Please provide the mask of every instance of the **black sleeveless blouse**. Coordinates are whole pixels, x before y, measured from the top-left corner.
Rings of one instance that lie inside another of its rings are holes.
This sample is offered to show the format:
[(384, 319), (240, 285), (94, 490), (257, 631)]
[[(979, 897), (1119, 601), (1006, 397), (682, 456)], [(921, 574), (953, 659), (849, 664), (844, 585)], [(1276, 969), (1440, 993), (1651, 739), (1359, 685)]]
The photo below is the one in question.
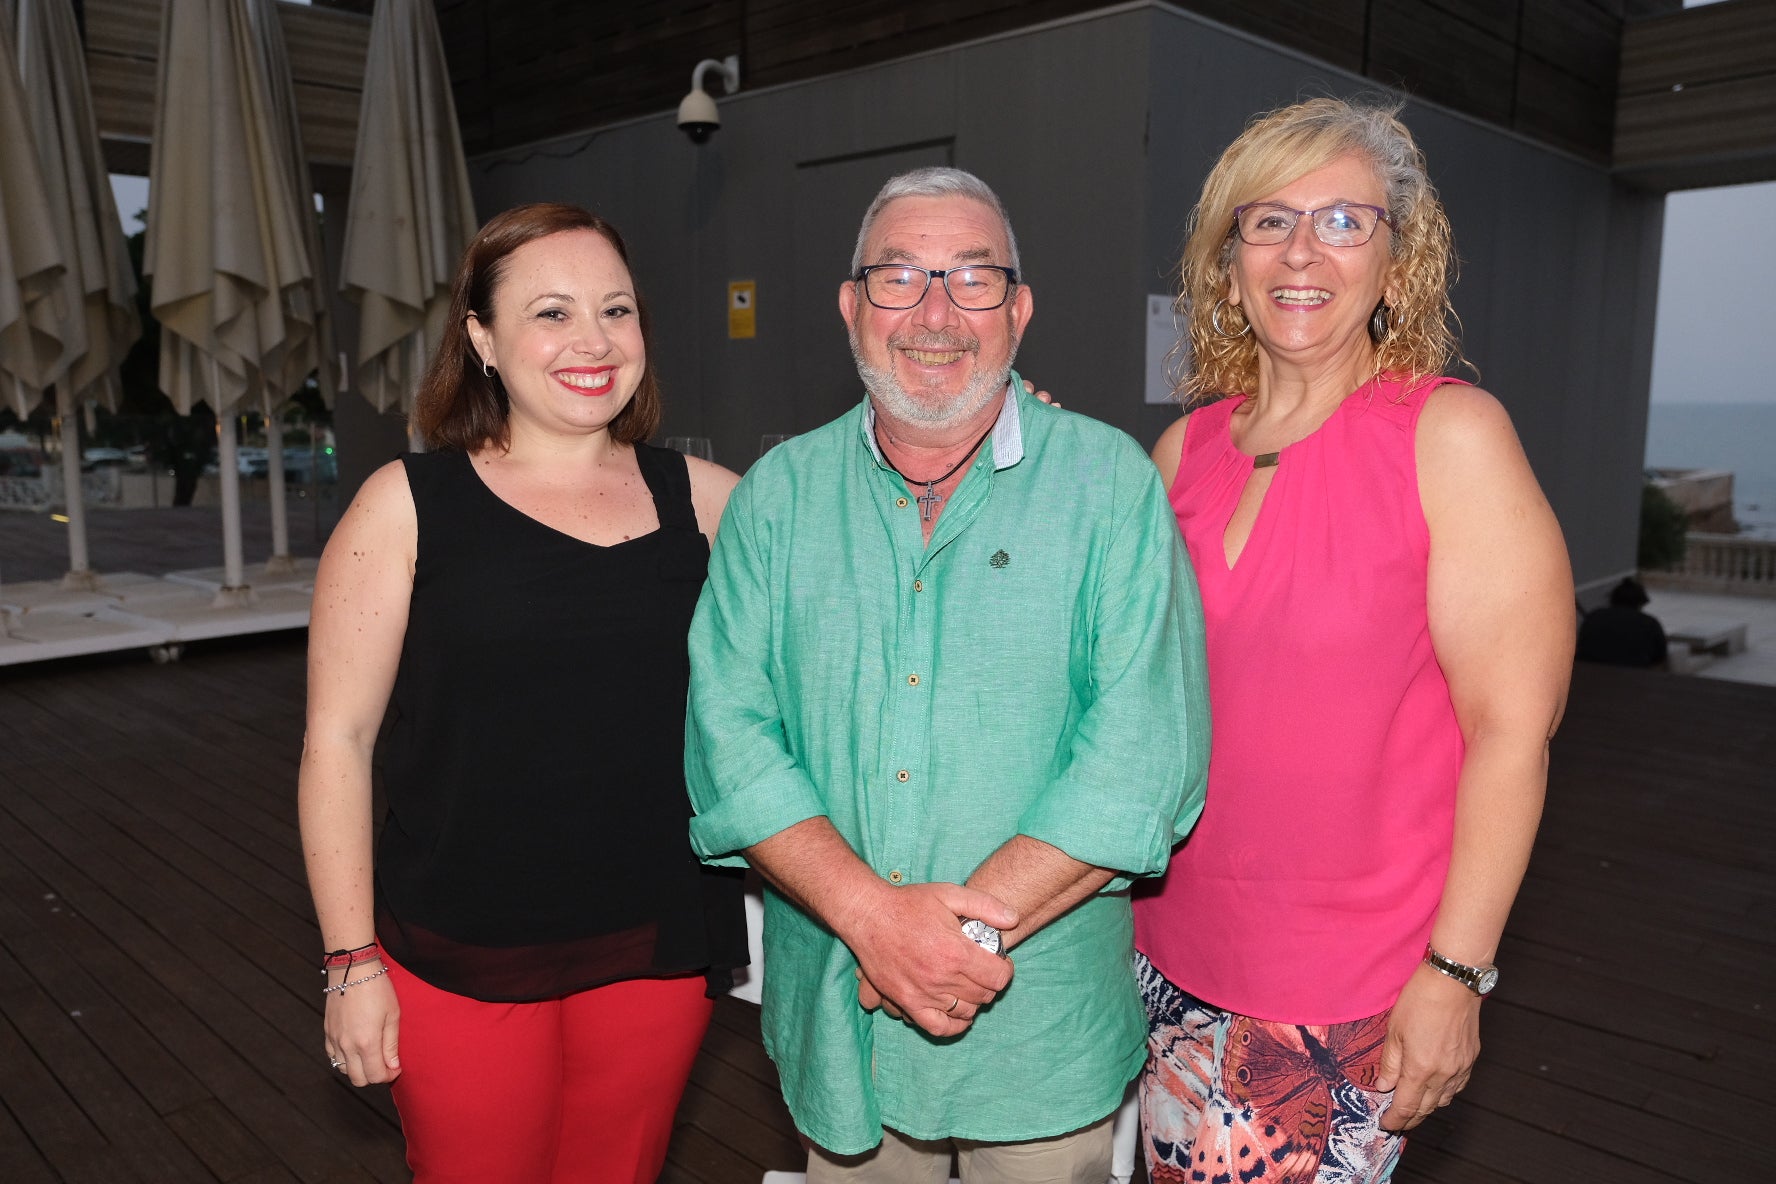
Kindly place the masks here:
[(696, 523), (684, 456), (638, 443), (634, 452), (661, 521), (659, 530), (607, 547), (586, 543), (533, 520), (492, 493), (463, 452), (408, 455), (404, 461), (417, 512), (418, 548), (409, 619), (384, 735), (385, 821), (376, 845), (377, 936), (396, 961), (435, 987), (490, 1002), (534, 1001), (624, 979), (706, 973), (713, 993), (747, 957), (740, 880), (732, 870), (703, 868), (688, 844), (690, 808), (683, 777), (684, 716), (688, 682), (686, 635), (707, 570), (708, 546)]

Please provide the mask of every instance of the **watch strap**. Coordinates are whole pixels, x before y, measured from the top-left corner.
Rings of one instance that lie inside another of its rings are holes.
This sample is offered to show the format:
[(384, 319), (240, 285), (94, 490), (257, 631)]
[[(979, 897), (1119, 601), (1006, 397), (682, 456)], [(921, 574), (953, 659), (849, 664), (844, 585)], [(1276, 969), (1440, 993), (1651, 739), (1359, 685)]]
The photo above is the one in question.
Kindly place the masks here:
[(1496, 986), (1498, 975), (1496, 966), (1474, 966), (1454, 960), (1427, 945), (1424, 961), (1435, 970), (1460, 983), (1478, 996), (1485, 997)]

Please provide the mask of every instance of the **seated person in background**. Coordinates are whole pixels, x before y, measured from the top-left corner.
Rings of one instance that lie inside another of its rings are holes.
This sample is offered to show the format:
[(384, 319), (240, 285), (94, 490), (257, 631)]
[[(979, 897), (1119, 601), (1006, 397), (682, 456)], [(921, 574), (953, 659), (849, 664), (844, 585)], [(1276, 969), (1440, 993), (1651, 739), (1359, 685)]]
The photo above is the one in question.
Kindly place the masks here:
[(1650, 599), (1643, 586), (1631, 577), (1626, 577), (1611, 591), (1608, 604), (1586, 614), (1578, 631), (1577, 657), (1582, 660), (1613, 665), (1637, 667), (1664, 666), (1667, 658), (1667, 637), (1659, 621), (1643, 610)]

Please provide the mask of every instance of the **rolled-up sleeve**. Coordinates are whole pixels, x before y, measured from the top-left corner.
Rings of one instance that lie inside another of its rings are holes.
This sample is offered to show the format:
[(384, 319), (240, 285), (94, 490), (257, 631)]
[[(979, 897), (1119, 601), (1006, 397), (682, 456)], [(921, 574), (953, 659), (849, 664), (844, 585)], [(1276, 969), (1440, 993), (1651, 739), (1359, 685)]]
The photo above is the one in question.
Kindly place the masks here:
[(711, 555), (709, 573), (689, 633), (691, 679), (686, 724), (685, 769), (687, 786), (695, 815), (690, 824), (691, 845), (706, 863), (743, 866), (742, 850), (798, 822), (826, 813), (818, 792), (788, 751), (782, 717), (771, 678), (772, 612), (768, 559), (757, 545), (752, 482), (742, 481), (730, 497)]
[(1174, 845), (1189, 833), (1204, 806), (1209, 750), (1209, 715), (1201, 606), (1196, 582), (1156, 471), (1131, 441), (1128, 451), (1139, 463), (1119, 457), (1116, 478), (1122, 498), (1093, 599), (1089, 703), (1072, 737), (1066, 767), (1024, 810), (1018, 831), (1052, 845), (1075, 859), (1121, 872), (1105, 889), (1119, 892), (1135, 876), (1163, 873)]

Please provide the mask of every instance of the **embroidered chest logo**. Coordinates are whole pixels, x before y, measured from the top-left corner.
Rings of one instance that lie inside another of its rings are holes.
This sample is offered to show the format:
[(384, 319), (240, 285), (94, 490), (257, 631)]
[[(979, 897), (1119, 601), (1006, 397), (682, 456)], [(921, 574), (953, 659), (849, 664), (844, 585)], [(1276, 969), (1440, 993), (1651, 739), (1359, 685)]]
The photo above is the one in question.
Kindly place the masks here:
[(1005, 550), (1001, 549), (996, 551), (990, 556), (988, 561), (990, 566), (995, 569), (1003, 569), (1010, 563), (1010, 557)]

